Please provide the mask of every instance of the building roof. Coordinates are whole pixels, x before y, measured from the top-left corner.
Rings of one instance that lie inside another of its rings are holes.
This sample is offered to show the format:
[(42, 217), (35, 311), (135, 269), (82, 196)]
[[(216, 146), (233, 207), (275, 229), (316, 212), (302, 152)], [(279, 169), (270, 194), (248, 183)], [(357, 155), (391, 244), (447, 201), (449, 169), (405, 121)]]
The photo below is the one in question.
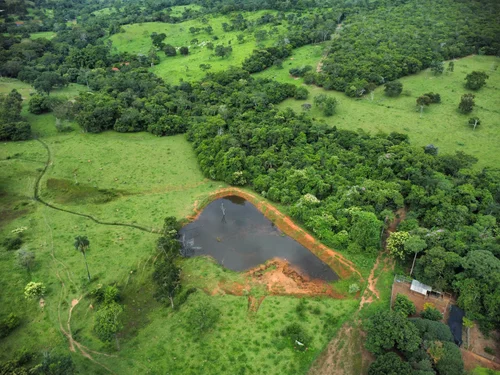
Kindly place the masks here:
[(412, 280), (411, 286), (409, 290), (414, 291), (424, 295), (427, 295), (427, 293), (432, 291), (432, 287), (431, 287), (420, 282), (416, 280)]

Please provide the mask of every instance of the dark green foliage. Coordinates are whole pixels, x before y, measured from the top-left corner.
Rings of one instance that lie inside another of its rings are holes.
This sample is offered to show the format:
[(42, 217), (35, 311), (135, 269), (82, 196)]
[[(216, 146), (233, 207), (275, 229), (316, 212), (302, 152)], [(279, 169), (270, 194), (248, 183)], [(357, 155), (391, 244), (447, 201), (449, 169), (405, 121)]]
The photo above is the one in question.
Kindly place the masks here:
[(465, 87), (472, 90), (478, 90), (486, 84), (486, 80), (490, 77), (484, 72), (473, 71), (473, 72), (468, 74), (465, 79), (466, 80)]
[(306, 65), (301, 67), (295, 68), (291, 68), (289, 71), (290, 75), (294, 76), (295, 77), (302, 77), (307, 73), (313, 70), (312, 66), (308, 65)]
[(232, 50), (232, 47), (230, 46), (218, 45), (215, 48), (214, 53), (215, 55), (223, 58), (231, 54)]
[(170, 56), (170, 57), (178, 55), (175, 47), (169, 44), (166, 44), (163, 48), (163, 50), (166, 56)]
[(402, 83), (399, 81), (392, 81), (385, 84), (385, 86), (384, 91), (387, 96), (393, 97), (398, 96), (402, 93), (403, 87)]
[(477, 117), (472, 117), (474, 118), (469, 118), (468, 123), (469, 125), (473, 127), (473, 130), (475, 130), (477, 126), (481, 124), (481, 120)]
[(415, 326), (404, 316), (400, 313), (392, 311), (382, 311), (376, 313), (367, 320), (366, 325), (367, 338), (365, 342), (366, 348), (373, 353), (380, 354), (390, 349), (395, 348), (407, 352), (413, 352), (419, 347), (421, 340), (419, 336), (419, 332)]
[(407, 296), (400, 294), (398, 294), (395, 299), (393, 308), (395, 312), (402, 314), (405, 318), (416, 313), (416, 308), (414, 304)]
[[(379, 2), (366, 7), (360, 5), (349, 11), (341, 31), (341, 37), (335, 40), (323, 65), (321, 74), (323, 85), (335, 90), (346, 91), (357, 80), (382, 84), (406, 75), (415, 73), (430, 66), (439, 75), (443, 70), (443, 60), (464, 56), (484, 50), (486, 54), (497, 55), (499, 48), (500, 26), (494, 17), (500, 12), (499, 3), (495, 1), (475, 2), (456, 2), (452, 0), (445, 0), (438, 3), (431, 0), (418, 1), (413, 0), (394, 2)], [(457, 37), (457, 29), (463, 37)]]
[(325, 116), (330, 116), (334, 114), (338, 102), (335, 98), (327, 96), (324, 94), (320, 94), (314, 97), (314, 102), (316, 106), (320, 108), (323, 112)]
[(220, 318), (220, 310), (212, 303), (207, 299), (207, 298), (203, 298), (205, 299), (200, 300), (189, 306), (185, 306), (186, 309), (188, 309), (186, 313), (186, 327), (193, 335), (200, 336), (206, 333), (216, 325)]
[(473, 109), (475, 105), (474, 99), (476, 95), (470, 94), (466, 94), (462, 95), (461, 100), (459, 104), (459, 111), (465, 114), (466, 113), (470, 113)]
[(159, 34), (155, 32), (151, 34), (151, 36), (152, 44), (159, 49), (160, 49), (164, 48), (165, 44), (165, 43), (162, 42), (166, 39), (166, 35), (165, 33), (161, 33)]
[(189, 48), (185, 46), (181, 46), (179, 50), (180, 54), (185, 56), (189, 54)]
[(113, 301), (106, 303), (97, 310), (94, 316), (94, 331), (99, 339), (102, 341), (107, 342), (111, 341), (115, 336), (115, 335), (123, 326), (120, 321), (120, 316), (123, 310), (123, 307), (117, 303)]
[(430, 103), (440, 103), (441, 101), (441, 99), (440, 94), (435, 93), (431, 92), (429, 93), (424, 94), (424, 96), (426, 96), (430, 99)]
[(444, 355), (436, 364), (436, 369), (439, 375), (455, 375), (464, 373), (464, 365), (461, 354), (460, 350), (454, 343), (450, 342), (443, 342)]
[(181, 288), (180, 275), (181, 269), (175, 265), (173, 259), (160, 259), (155, 264), (155, 269), (153, 275), (153, 279), (157, 285), (155, 296), (160, 302), (169, 301), (172, 308), (174, 308), (174, 297)]
[(54, 354), (50, 353), (44, 353), (43, 359), (40, 367), (38, 370), (41, 374), (48, 375), (71, 375), (76, 373), (75, 366), (72, 361), (71, 356), (67, 355)]
[(52, 89), (58, 87), (62, 87), (67, 85), (67, 81), (60, 75), (54, 72), (42, 72), (39, 76), (33, 83), (33, 87), (39, 92), (49, 94)]
[(430, 320), (435, 321), (439, 321), (443, 319), (443, 316), (440, 311), (433, 307), (427, 307), (426, 309), (422, 311), (420, 315), (421, 315), (422, 319)]
[(13, 313), (11, 313), (11, 314), (0, 322), (0, 338), (2, 338), (6, 337), (14, 330), (20, 325), (21, 321), (19, 317)]
[(442, 61), (432, 61), (430, 65), (431, 70), (435, 75), (439, 75), (443, 73), (444, 71), (444, 62)]
[(312, 337), (304, 328), (301, 324), (295, 322), (286, 326), (280, 333), (281, 337), (285, 337), (290, 340), (290, 344), (298, 351), (305, 351), (310, 346), (312, 341)]
[(11, 237), (7, 237), (2, 241), (2, 245), (9, 251), (16, 250), (20, 249), (23, 243), (23, 240), (20, 234)]
[(0, 140), (10, 140), (15, 141), (26, 140), (31, 137), (31, 128), (29, 124), (23, 120), (21, 116), (22, 102), (22, 97), (15, 89), (6, 95), (0, 95)]
[(378, 356), (376, 360), (371, 364), (368, 371), (368, 375), (413, 375), (412, 369), (409, 363), (402, 361), (400, 357), (396, 353), (390, 352), (385, 354)]
[(448, 326), (440, 322), (426, 319), (412, 318), (408, 320), (418, 329), (419, 335), (423, 340), (430, 342), (435, 340), (453, 342), (453, 336)]
[(296, 92), (294, 98), (298, 100), (306, 100), (309, 94), (309, 91), (304, 87), (298, 87), (296, 90)]

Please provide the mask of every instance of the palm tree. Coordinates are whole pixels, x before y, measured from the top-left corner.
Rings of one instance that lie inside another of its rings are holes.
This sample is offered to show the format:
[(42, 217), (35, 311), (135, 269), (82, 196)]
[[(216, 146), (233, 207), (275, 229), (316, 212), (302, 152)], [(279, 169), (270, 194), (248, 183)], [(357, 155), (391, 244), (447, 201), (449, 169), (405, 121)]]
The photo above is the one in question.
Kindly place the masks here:
[(77, 236), (76, 238), (75, 236), (75, 241), (74, 246), (76, 250), (81, 252), (83, 254), (87, 271), (89, 283), (91, 279), (86, 258), (86, 251), (89, 247), (90, 243), (87, 237), (85, 236)]

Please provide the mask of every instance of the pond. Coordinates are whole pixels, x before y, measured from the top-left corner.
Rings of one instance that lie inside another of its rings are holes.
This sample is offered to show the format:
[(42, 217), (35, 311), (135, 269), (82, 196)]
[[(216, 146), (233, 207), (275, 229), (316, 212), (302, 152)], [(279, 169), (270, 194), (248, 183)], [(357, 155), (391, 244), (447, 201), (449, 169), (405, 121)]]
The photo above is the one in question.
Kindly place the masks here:
[(295, 269), (312, 279), (321, 279), (327, 281), (337, 280), (338, 277), (333, 270), (305, 247), (283, 233), (252, 204), (243, 198), (236, 196), (230, 196), (212, 201), (201, 213), (196, 220), (183, 227), (180, 232), (185, 254), (189, 256), (208, 255), (216, 259), (222, 266), (235, 271), (244, 271), (259, 265), (272, 258), (281, 258), (290, 263)]

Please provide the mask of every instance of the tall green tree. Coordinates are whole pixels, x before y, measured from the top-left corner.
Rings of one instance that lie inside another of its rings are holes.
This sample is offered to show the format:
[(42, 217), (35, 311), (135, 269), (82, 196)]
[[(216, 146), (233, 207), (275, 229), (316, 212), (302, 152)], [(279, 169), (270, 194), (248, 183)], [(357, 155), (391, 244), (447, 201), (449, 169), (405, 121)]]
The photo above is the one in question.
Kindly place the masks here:
[(473, 71), (466, 76), (465, 79), (466, 80), (465, 87), (472, 90), (478, 90), (483, 87), (486, 83), (486, 80), (490, 77), (484, 72)]
[(91, 278), (87, 262), (86, 256), (86, 252), (88, 249), (90, 245), (90, 243), (87, 237), (85, 236), (76, 236), (75, 239), (74, 246), (77, 251), (81, 252), (84, 258), (85, 263), (88, 277), (88, 281), (90, 282)]

